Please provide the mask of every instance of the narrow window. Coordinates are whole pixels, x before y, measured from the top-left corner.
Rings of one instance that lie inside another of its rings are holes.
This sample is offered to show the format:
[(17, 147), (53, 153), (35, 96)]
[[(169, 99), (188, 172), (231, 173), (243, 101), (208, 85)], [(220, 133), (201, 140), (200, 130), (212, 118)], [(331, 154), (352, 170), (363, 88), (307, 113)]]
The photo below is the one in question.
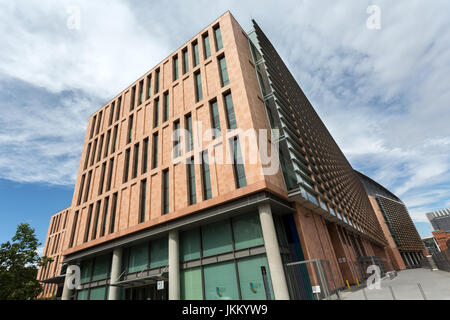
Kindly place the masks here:
[(210, 103), (210, 110), (211, 118), (212, 128), (214, 131), (214, 138), (220, 137), (221, 135), (220, 116), (219, 117), (218, 105), (217, 100), (215, 100)]
[(202, 87), (201, 74), (199, 71), (195, 73), (195, 92), (196, 102), (198, 102), (203, 99), (202, 92)]
[(132, 89), (131, 93), (130, 106), (130, 111), (134, 110), (135, 105), (136, 91), (136, 87), (135, 85)]
[(98, 140), (99, 139), (95, 139), (93, 149), (92, 148), (91, 160), (90, 165), (93, 165), (94, 163), (96, 151)]
[(139, 148), (139, 143), (134, 146), (134, 153), (133, 164), (133, 168), (132, 177), (133, 179), (137, 177), (138, 172)]
[(76, 211), (74, 217), (72, 228), (71, 236), (70, 238), (69, 247), (71, 248), (73, 247), (75, 235), (77, 226), (78, 218), (79, 211)]
[(103, 210), (102, 225), (101, 223), (100, 237), (102, 237), (105, 235), (106, 227), (107, 216), (108, 212), (109, 202), (109, 197), (107, 197), (106, 196)]
[(243, 187), (246, 186), (246, 180), (244, 166), (241, 153), (239, 139), (238, 137), (234, 137), (231, 141), (231, 146), (233, 166), (236, 185), (238, 189)]
[(88, 200), (90, 185), (92, 177), (92, 169), (88, 174), (87, 182), (86, 187), (84, 201), (85, 203)]
[(143, 103), (144, 99), (144, 82), (142, 79), (139, 84), (139, 105)]
[(129, 118), (128, 127), (128, 131), (127, 144), (131, 143), (132, 139), (133, 129), (133, 122), (134, 118), (132, 114)]
[(111, 136), (111, 130), (112, 129), (108, 130), (106, 137), (106, 141), (105, 145), (103, 158), (107, 157), (108, 156), (110, 140)]
[(174, 122), (173, 132), (174, 136), (173, 141), (174, 158), (175, 158), (179, 157), (181, 152), (180, 151), (181, 147), (180, 142), (180, 121), (178, 120)]
[(108, 179), (107, 182), (106, 190), (107, 192), (110, 191), (112, 182), (112, 177), (114, 165), (114, 158), (112, 158), (109, 163)]
[(120, 117), (121, 111), (121, 109), (122, 97), (119, 97), (117, 106), (116, 117), (116, 121), (118, 121)]
[(145, 98), (149, 99), (150, 98), (152, 93), (151, 94), (152, 86), (152, 78), (151, 74), (147, 76), (147, 97)]
[(143, 174), (147, 173), (148, 167), (148, 152), (149, 140), (150, 139), (146, 138), (143, 143), (143, 149), (142, 166), (142, 174)]
[(207, 33), (205, 33), (202, 38), (203, 40), (204, 55), (205, 59), (209, 58), (211, 55), (210, 45), (209, 34)]
[(104, 139), (104, 135), (105, 134), (101, 135), (100, 140), (97, 156), (97, 158), (96, 162), (100, 161), (102, 155), (102, 151)]
[(90, 140), (93, 137), (96, 124), (97, 115), (96, 117), (96, 114), (93, 118), (91, 125)]
[(193, 58), (193, 67), (196, 67), (200, 62), (199, 57), (199, 53), (198, 42), (196, 41), (192, 44)]
[(189, 162), (187, 164), (188, 186), (189, 198), (188, 197), (189, 203), (189, 205), (192, 205), (196, 203), (196, 190), (195, 177), (195, 173), (194, 158), (191, 158)]
[(97, 135), (100, 131), (101, 124), (102, 122), (102, 117), (103, 113), (102, 110), (99, 114), (97, 125), (96, 132)]
[(221, 85), (223, 87), (229, 84), (229, 78), (226, 63), (225, 56), (223, 55), (220, 57), (219, 57), (218, 61), (220, 73)]
[(237, 127), (236, 119), (235, 115), (233, 102), (231, 93), (229, 93), (224, 96), (224, 99), (226, 114), (228, 129), (236, 129)]
[(98, 222), (99, 218), (101, 204), (101, 200), (98, 200), (96, 204), (96, 209), (95, 213), (93, 226), (91, 239), (93, 240), (96, 239), (97, 235)]
[(98, 195), (101, 195), (103, 193), (103, 189), (104, 181), (106, 170), (106, 161), (102, 166), (100, 179), (99, 186)]
[(113, 233), (114, 231), (115, 223), (116, 211), (117, 207), (117, 203), (118, 193), (114, 193), (112, 202), (111, 215), (110, 224), (109, 233)]
[(88, 241), (91, 222), (93, 209), (93, 205), (92, 203), (89, 207), (88, 212), (87, 221), (86, 230), (85, 228), (84, 242), (86, 242)]
[(79, 190), (78, 196), (77, 205), (80, 205), (81, 203), (82, 196), (85, 182), (86, 175), (84, 174), (81, 179)]
[(123, 183), (126, 183), (128, 180), (129, 167), (130, 155), (130, 149), (129, 147), (126, 151), (125, 155), (124, 172), (123, 179)]
[(222, 49), (223, 47), (222, 37), (220, 28), (221, 27), (217, 26), (214, 29), (214, 33), (216, 45), (216, 51), (218, 51)]
[(173, 81), (174, 81), (178, 80), (179, 76), (179, 66), (178, 55), (175, 55), (173, 58)]
[(145, 222), (146, 215), (145, 217), (146, 209), (146, 192), (147, 180), (145, 179), (141, 181), (140, 196), (140, 206), (139, 210), (140, 214), (139, 219), (139, 223)]
[(182, 50), (183, 64), (183, 74), (186, 74), (189, 70), (188, 53), (188, 52), (187, 48), (186, 48)]
[(187, 136), (186, 138), (185, 136), (186, 146), (186, 152), (190, 152), (193, 148), (193, 137), (192, 122), (192, 118), (191, 114), (189, 114), (185, 116), (185, 128)]
[(206, 200), (211, 199), (212, 195), (211, 185), (210, 174), (208, 151), (207, 150), (203, 152), (202, 153), (202, 160), (201, 169), (202, 173), (203, 193), (203, 199)]
[(168, 214), (170, 209), (169, 208), (169, 172), (170, 171), (167, 170), (163, 171), (163, 214)]
[(114, 153), (116, 149), (117, 138), (118, 130), (118, 125), (117, 125), (114, 127), (113, 138), (111, 150), (111, 153)]
[(92, 144), (93, 143), (89, 143), (87, 147), (87, 149), (85, 158), (84, 167), (84, 171), (87, 168), (89, 161), (90, 152)]
[(115, 102), (112, 102), (110, 112), (109, 122), (109, 126), (111, 126), (114, 119), (115, 106)]
[(159, 99), (155, 99), (154, 104), (154, 122), (153, 127), (156, 128), (159, 124)]
[(152, 140), (153, 145), (152, 156), (152, 169), (155, 169), (158, 165), (158, 133), (156, 132), (153, 136), (153, 142)]
[(155, 72), (155, 94), (159, 93), (160, 87), (160, 69), (158, 68)]
[(164, 122), (168, 121), (169, 117), (169, 93), (168, 91), (164, 93), (164, 99), (163, 122)]

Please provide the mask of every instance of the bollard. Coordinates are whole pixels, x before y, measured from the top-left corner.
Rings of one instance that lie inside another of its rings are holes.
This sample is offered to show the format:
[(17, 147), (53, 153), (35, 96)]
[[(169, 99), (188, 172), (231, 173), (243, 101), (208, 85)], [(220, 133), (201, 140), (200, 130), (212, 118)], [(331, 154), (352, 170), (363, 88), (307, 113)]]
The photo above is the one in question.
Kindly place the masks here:
[(356, 280), (357, 286), (359, 286), (359, 282), (357, 277)]
[(351, 290), (351, 288), (349, 284), (348, 280), (346, 280), (346, 283), (349, 290)]

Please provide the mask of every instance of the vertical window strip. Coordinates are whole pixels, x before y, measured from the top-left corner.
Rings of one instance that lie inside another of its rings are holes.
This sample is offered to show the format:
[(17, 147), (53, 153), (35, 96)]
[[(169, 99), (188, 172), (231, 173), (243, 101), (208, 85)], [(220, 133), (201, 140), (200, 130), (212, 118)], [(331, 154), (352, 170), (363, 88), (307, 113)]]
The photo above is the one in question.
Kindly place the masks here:
[(117, 141), (118, 130), (118, 126), (117, 124), (114, 128), (113, 139), (111, 149), (111, 153), (115, 153)]
[(129, 169), (130, 155), (130, 149), (129, 147), (126, 151), (125, 156), (124, 170), (123, 179), (123, 183), (126, 183), (128, 180)]
[(86, 224), (87, 223), (84, 236), (84, 242), (87, 242), (89, 239), (89, 234), (90, 228), (92, 217), (93, 208), (93, 204), (92, 204), (89, 206), (87, 220)]
[(87, 181), (85, 193), (84, 200), (84, 202), (88, 201), (89, 193), (90, 186), (92, 177), (92, 171), (93, 170), (89, 171)]
[(186, 74), (189, 70), (189, 64), (188, 59), (189, 61), (188, 55), (188, 51), (186, 47), (182, 52), (183, 62), (183, 74)]
[(97, 124), (96, 130), (96, 134), (97, 134), (100, 132), (101, 122), (102, 124), (102, 119), (103, 111), (100, 111)]
[(174, 153), (174, 158), (176, 158), (180, 156), (181, 155), (180, 134), (180, 122), (178, 119), (174, 124), (173, 132), (174, 136), (174, 143), (173, 147)]
[(73, 222), (72, 226), (72, 230), (69, 243), (69, 247), (71, 248), (73, 247), (75, 235), (77, 227), (79, 211), (76, 211), (75, 213)]
[(93, 118), (91, 125), (90, 140), (93, 137), (95, 129), (97, 116), (95, 115)]
[(95, 139), (94, 142), (94, 146), (92, 150), (90, 165), (92, 166), (94, 164), (96, 151), (98, 140), (99, 139)]
[(233, 102), (231, 93), (227, 93), (224, 98), (226, 114), (227, 116), (227, 121), (228, 129), (236, 129), (237, 127), (236, 119), (235, 114)]
[(220, 72), (221, 86), (223, 87), (228, 85), (229, 83), (229, 77), (226, 64), (225, 56), (224, 55), (219, 58), (219, 68)]
[(151, 90), (152, 92), (152, 77), (153, 76), (149, 75), (147, 77), (147, 98), (148, 100), (151, 96), (152, 94)]
[(114, 193), (113, 198), (111, 211), (111, 215), (109, 233), (111, 233), (109, 234), (114, 233), (115, 223), (115, 219), (116, 215), (117, 205), (118, 193)]
[(117, 107), (116, 117), (116, 121), (118, 121), (120, 119), (121, 109), (122, 97), (119, 97)]
[(112, 102), (110, 111), (109, 124), (107, 125), (111, 126), (113, 122), (115, 109), (115, 102)]
[(198, 42), (194, 42), (192, 46), (193, 56), (193, 66), (195, 67), (200, 64), (199, 55), (198, 46)]
[(106, 141), (105, 145), (103, 158), (107, 157), (109, 152), (109, 147), (111, 135), (111, 130), (112, 129), (108, 130), (106, 137)]
[(190, 114), (185, 116), (185, 128), (187, 132), (187, 137), (185, 138), (186, 144), (186, 152), (190, 152), (193, 148), (193, 139), (192, 120), (192, 115)]
[(134, 146), (134, 153), (133, 164), (133, 168), (132, 177), (133, 179), (137, 177), (138, 172), (139, 154), (139, 143)]
[(96, 162), (100, 161), (100, 160), (102, 156), (102, 152), (104, 139), (104, 135), (105, 134), (101, 135), (98, 150)]
[(159, 139), (158, 134), (159, 133), (155, 133), (153, 136), (153, 142), (152, 140), (153, 145), (152, 156), (152, 169), (155, 169), (158, 165), (158, 137)]
[(203, 99), (202, 91), (202, 87), (201, 74), (202, 73), (198, 72), (195, 75), (195, 83), (196, 93), (195, 91), (196, 97), (196, 102), (198, 102)]
[(112, 177), (114, 165), (114, 158), (111, 158), (109, 164), (109, 168), (107, 184), (106, 190), (107, 192), (110, 191), (112, 182)]
[(159, 99), (155, 99), (154, 104), (154, 122), (153, 127), (156, 128), (159, 124)]
[(210, 42), (208, 33), (207, 33), (201, 38), (203, 38), (203, 42), (204, 52), (205, 59), (209, 58), (211, 55)]
[(98, 224), (99, 217), (101, 204), (101, 200), (98, 200), (96, 204), (96, 208), (95, 213), (93, 226), (91, 240), (95, 240), (97, 236), (97, 232)]
[(168, 169), (164, 171), (163, 172), (163, 213), (164, 215), (169, 213), (170, 209), (169, 200), (169, 170)]
[(219, 117), (218, 105), (217, 100), (215, 100), (210, 103), (210, 111), (211, 117), (212, 129), (214, 129), (214, 138), (220, 137), (221, 135), (220, 116)]
[(196, 203), (196, 190), (195, 175), (195, 171), (194, 160), (192, 157), (191, 159), (187, 164), (188, 183), (189, 199), (189, 205), (192, 205)]
[(214, 32), (216, 45), (216, 50), (218, 51), (222, 49), (223, 47), (223, 43), (222, 39), (221, 30), (219, 26), (218, 26), (214, 28)]
[(146, 218), (146, 196), (147, 180), (145, 179), (141, 181), (140, 196), (140, 205), (139, 210), (140, 214), (139, 219), (139, 223), (141, 223), (145, 222)]
[(132, 114), (129, 118), (128, 127), (128, 133), (127, 140), (127, 144), (131, 143), (132, 139), (133, 131), (133, 126), (134, 118)]
[(168, 121), (169, 117), (169, 92), (165, 92), (167, 93), (164, 93), (164, 105), (163, 118), (163, 122), (164, 122)]
[(173, 59), (173, 81), (174, 81), (178, 80), (179, 76), (179, 66), (178, 55), (175, 55)]
[(130, 111), (134, 110), (136, 97), (136, 87), (135, 85), (132, 89), (131, 93), (130, 106)]
[(85, 174), (84, 174), (81, 179), (79, 190), (78, 196), (77, 205), (80, 205), (81, 203), (82, 196), (85, 182), (86, 176)]
[(160, 69), (157, 69), (155, 72), (155, 94), (159, 93), (160, 87)]
[(143, 149), (142, 166), (142, 174), (143, 174), (147, 173), (148, 167), (148, 152), (149, 140), (147, 137), (144, 141)]
[(246, 186), (246, 179), (244, 166), (240, 147), (239, 139), (238, 137), (234, 137), (231, 141), (232, 146), (233, 158), (233, 164), (234, 172), (235, 176), (236, 186), (238, 189), (243, 187)]
[(201, 165), (203, 188), (203, 199), (206, 200), (211, 199), (212, 197), (211, 183), (210, 176), (210, 170), (208, 152), (207, 150), (203, 152), (202, 153), (202, 165)]
[(144, 99), (144, 80), (141, 80), (139, 84), (139, 105), (143, 103)]
[(92, 143), (89, 143), (87, 147), (87, 149), (85, 159), (84, 166), (84, 170), (87, 169), (88, 163), (89, 163), (89, 159)]
[(100, 237), (102, 237), (105, 235), (106, 227), (107, 217), (108, 213), (109, 201), (109, 197), (107, 197), (106, 196), (103, 210), (102, 225), (101, 223)]
[(102, 165), (100, 180), (99, 184), (98, 195), (101, 195), (103, 192), (104, 180), (106, 172), (106, 163), (105, 161)]

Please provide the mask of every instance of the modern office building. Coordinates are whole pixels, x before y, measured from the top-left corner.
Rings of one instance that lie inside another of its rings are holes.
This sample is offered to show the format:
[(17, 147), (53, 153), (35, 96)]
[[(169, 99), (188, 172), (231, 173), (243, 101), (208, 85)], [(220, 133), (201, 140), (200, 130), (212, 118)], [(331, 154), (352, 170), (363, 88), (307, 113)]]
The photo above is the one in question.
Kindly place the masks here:
[(450, 209), (445, 209), (441, 210), (437, 210), (432, 212), (426, 213), (426, 215), (432, 226), (435, 231), (440, 231), (440, 230), (448, 232), (450, 232)]
[(37, 279), (42, 282), (43, 290), (39, 297), (40, 298), (60, 297), (62, 294), (64, 280), (64, 276), (62, 276), (62, 255), (63, 244), (67, 226), (67, 220), (69, 213), (69, 209), (64, 209), (51, 217), (46, 239), (43, 251), (43, 255), (52, 259), (45, 267), (39, 269)]
[[(312, 299), (312, 287), (318, 280), (311, 265), (292, 271), (287, 264), (299, 261), (326, 261), (325, 273), (331, 290), (344, 287), (346, 280), (353, 284), (365, 276), (359, 264), (364, 259), (389, 261), (384, 249), (388, 244), (362, 184), (358, 177), (293, 77), (267, 38), (255, 21), (253, 31), (246, 33), (230, 13), (226, 12), (106, 104), (90, 117), (63, 244), (63, 265), (78, 265), (81, 269), (81, 286), (74, 289), (65, 283), (62, 299)], [(265, 161), (266, 150), (278, 147), (269, 164)], [(269, 170), (275, 162), (277, 171)]]
[(426, 256), (427, 252), (424, 244), (414, 224), (404, 203), (398, 197), (381, 185), (370, 178), (359, 172), (356, 172), (364, 186), (369, 197), (370, 202), (375, 212), (389, 246), (386, 248), (395, 269), (399, 270), (420, 266), (420, 260)]
[(426, 237), (422, 238), (422, 242), (423, 241), (426, 248), (431, 255), (433, 254), (441, 251), (435, 238), (433, 237), (435, 236), (429, 236), (431, 237)]

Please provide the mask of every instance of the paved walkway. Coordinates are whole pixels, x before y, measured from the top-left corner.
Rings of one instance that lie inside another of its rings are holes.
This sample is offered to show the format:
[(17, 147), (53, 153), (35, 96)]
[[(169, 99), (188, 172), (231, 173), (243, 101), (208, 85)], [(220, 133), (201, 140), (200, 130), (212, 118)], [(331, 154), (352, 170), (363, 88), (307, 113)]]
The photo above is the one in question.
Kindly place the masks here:
[(450, 300), (450, 273), (442, 271), (432, 271), (428, 269), (411, 269), (398, 272), (398, 276), (392, 280), (386, 278), (381, 281), (381, 288), (369, 290), (368, 288), (352, 288), (352, 291), (346, 291), (341, 293), (342, 300), (365, 300), (364, 291), (368, 300), (393, 300), (393, 296), (389, 287), (391, 287), (396, 300), (424, 300), (418, 285), (420, 283), (427, 300)]

